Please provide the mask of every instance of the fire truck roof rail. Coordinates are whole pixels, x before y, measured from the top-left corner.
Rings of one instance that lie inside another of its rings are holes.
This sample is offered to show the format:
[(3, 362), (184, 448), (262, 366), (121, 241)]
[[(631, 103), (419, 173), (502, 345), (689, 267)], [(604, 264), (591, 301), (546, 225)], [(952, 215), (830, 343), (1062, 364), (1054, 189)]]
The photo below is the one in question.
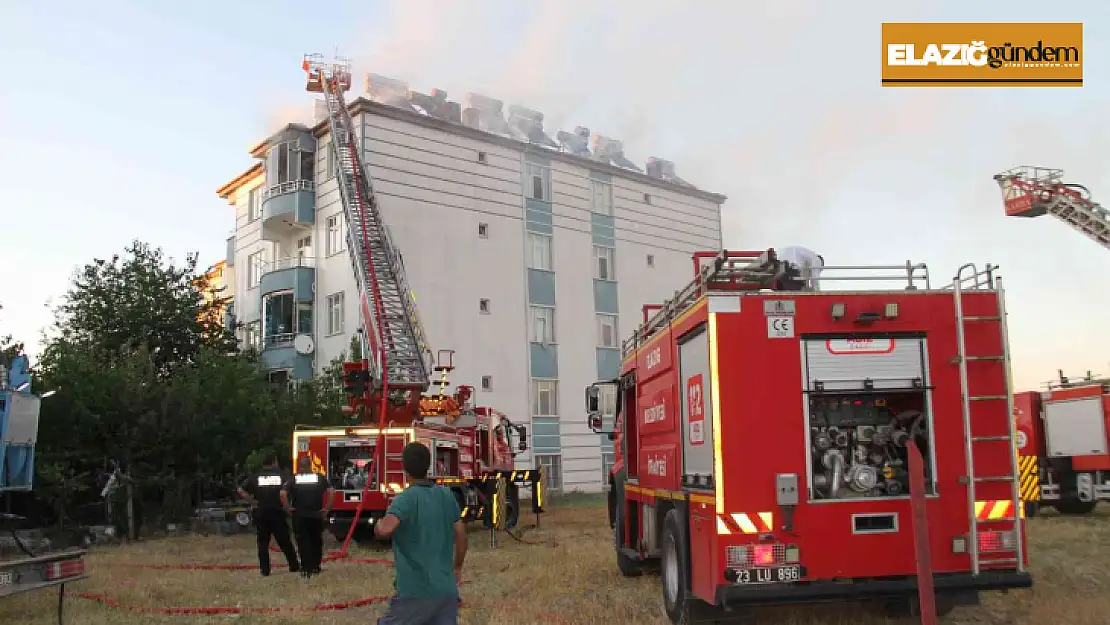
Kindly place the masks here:
[[(908, 261), (900, 265), (863, 265), (823, 266), (813, 273), (808, 266), (800, 267), (778, 260), (773, 249), (763, 252), (732, 252), (722, 250), (698, 270), (697, 276), (685, 287), (661, 305), (622, 345), (622, 356), (627, 356), (647, 340), (696, 303), (705, 293), (774, 290), (793, 292), (810, 292), (820, 290), (819, 285), (834, 282), (847, 282), (852, 283), (864, 281), (899, 282), (908, 290), (916, 290), (922, 282), (926, 291), (932, 289), (926, 264)], [(708, 257), (705, 252), (694, 253), (695, 262)], [(796, 274), (790, 275), (787, 270), (796, 270)], [(851, 290), (862, 291), (857, 285)], [(987, 265), (988, 272), (995, 268)]]
[(1058, 379), (1042, 383), (1042, 385), (1047, 391), (1084, 386), (1100, 385), (1105, 387), (1110, 385), (1110, 376), (1093, 375), (1089, 370), (1083, 377), (1069, 377), (1064, 375), (1062, 369), (1058, 373)]

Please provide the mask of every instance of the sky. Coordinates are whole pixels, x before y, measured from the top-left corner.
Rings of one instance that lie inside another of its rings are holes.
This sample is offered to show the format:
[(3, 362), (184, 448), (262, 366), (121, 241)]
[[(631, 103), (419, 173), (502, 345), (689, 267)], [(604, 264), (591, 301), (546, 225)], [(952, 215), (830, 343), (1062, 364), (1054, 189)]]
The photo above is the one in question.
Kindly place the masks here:
[[(197, 251), (204, 266), (222, 260), (234, 213), (215, 190), (253, 163), (246, 150), (287, 121), (308, 119), (312, 105), (299, 64), (306, 51), (351, 56), (356, 72), (372, 71), (408, 81), (414, 90), (445, 89), (454, 100), (471, 90), (543, 111), (548, 134), (579, 125), (624, 141), (626, 155), (642, 164), (651, 155), (673, 160), (681, 178), (730, 197), (722, 208), (725, 245), (736, 250), (801, 244), (822, 253), (829, 265), (927, 262), (934, 280), (947, 281), (964, 262), (1000, 264), (1007, 288), (1015, 387), (1034, 388), (1057, 372), (1110, 374), (1110, 333), (1105, 315), (1110, 308), (1110, 253), (1054, 218), (1005, 218), (993, 174), (1020, 164), (1060, 168), (1099, 198), (1110, 198), (1110, 173), (1101, 166), (1108, 139), (1110, 5), (1095, 2), (1045, 3), (1010, 1), (1002, 13), (985, 4), (940, 0), (911, 6), (866, 0), (849, 3), (794, 0), (677, 3), (660, 0), (576, 0), (334, 1), (315, 6), (281, 0), (193, 1), (186, 3), (9, 0), (0, 4), (0, 58), (7, 59), (8, 77), (0, 86), (0, 179), (6, 237), (0, 252), (0, 330), (36, 346), (75, 269), (94, 258), (111, 257), (135, 238), (160, 246), (177, 259)], [(1086, 60), (1083, 88), (881, 88), (879, 82), (880, 24), (885, 21), (1004, 21), (1083, 21)]]

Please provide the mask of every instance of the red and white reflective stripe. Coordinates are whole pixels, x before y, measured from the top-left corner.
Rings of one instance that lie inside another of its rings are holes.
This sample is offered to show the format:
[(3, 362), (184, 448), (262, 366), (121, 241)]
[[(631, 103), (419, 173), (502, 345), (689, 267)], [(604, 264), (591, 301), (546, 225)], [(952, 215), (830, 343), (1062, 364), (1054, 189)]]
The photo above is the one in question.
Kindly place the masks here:
[(720, 535), (772, 533), (774, 525), (772, 512), (760, 512), (756, 513), (717, 514), (717, 532)]
[(84, 559), (77, 559), (75, 560), (54, 562), (46, 566), (45, 571), (47, 580), (51, 581), (78, 576), (84, 573)]

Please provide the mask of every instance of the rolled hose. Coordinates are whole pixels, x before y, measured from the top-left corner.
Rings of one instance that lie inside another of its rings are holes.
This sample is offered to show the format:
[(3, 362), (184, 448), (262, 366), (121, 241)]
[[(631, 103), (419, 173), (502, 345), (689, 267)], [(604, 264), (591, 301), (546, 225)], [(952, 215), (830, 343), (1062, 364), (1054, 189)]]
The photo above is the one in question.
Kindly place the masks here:
[(833, 451), (825, 455), (825, 463), (831, 474), (828, 478), (829, 480), (829, 498), (832, 499), (837, 497), (843, 479), (844, 469), (844, 458), (840, 453)]

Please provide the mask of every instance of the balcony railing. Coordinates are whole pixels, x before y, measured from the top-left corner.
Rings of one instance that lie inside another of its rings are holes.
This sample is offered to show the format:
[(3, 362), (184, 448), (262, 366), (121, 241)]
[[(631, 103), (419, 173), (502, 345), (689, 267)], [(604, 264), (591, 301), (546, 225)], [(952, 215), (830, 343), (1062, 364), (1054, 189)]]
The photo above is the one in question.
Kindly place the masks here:
[(264, 263), (262, 269), (262, 273), (268, 273), (285, 269), (289, 269), (299, 267), (313, 268), (315, 259), (311, 256), (298, 256), (294, 257), (283, 258)]
[(307, 180), (294, 180), (280, 183), (272, 186), (263, 192), (262, 197), (262, 202), (273, 197), (290, 193), (297, 191), (312, 191), (315, 187), (313, 181)]
[(292, 333), (282, 333), (280, 334), (273, 334), (263, 337), (262, 344), (263, 348), (288, 347), (293, 345), (296, 334)]

